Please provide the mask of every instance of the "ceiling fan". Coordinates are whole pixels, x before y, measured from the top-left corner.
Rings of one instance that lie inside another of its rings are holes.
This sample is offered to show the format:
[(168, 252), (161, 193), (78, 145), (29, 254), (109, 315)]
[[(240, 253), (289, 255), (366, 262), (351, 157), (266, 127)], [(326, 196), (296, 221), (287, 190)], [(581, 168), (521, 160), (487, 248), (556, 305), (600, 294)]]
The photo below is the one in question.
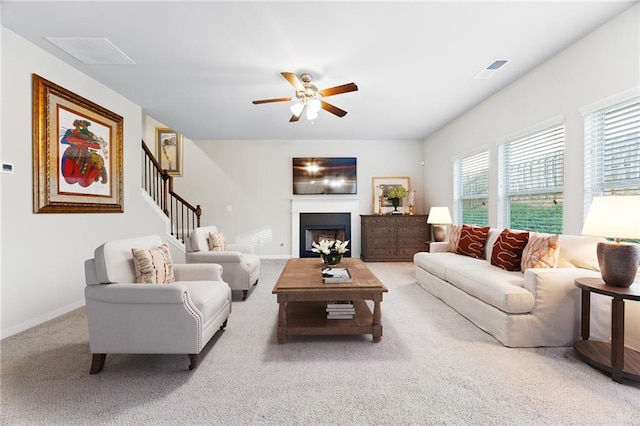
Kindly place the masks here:
[[(312, 120), (316, 118), (321, 108), (341, 118), (347, 114), (347, 112), (335, 106), (324, 101), (323, 98), (353, 91), (357, 91), (358, 87), (354, 82), (321, 90), (311, 83), (312, 75), (308, 73), (301, 74), (299, 78), (294, 73), (288, 72), (282, 72), (283, 77), (294, 87), (296, 91), (295, 95), (298, 101), (297, 103), (291, 106), (292, 115), (289, 122), (297, 122), (305, 111), (308, 120)], [(255, 100), (251, 103), (256, 104), (291, 101), (292, 97), (284, 97), (271, 99)]]

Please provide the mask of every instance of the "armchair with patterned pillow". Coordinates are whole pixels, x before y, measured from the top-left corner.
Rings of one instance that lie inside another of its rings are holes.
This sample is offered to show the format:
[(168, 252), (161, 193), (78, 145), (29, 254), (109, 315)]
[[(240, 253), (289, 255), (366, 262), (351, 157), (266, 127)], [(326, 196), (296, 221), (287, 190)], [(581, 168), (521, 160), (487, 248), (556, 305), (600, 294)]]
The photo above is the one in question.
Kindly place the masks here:
[(222, 266), (224, 279), (234, 291), (242, 291), (242, 299), (245, 300), (249, 292), (258, 282), (260, 275), (260, 258), (254, 254), (251, 246), (232, 244), (227, 244), (224, 233), (218, 230), (216, 226), (207, 226), (193, 229), (185, 242), (187, 263), (215, 263)]
[(173, 264), (168, 247), (157, 235), (106, 242), (95, 250), (94, 257), (85, 262), (86, 289), (85, 294), (90, 348), (93, 355), (90, 374), (97, 374), (103, 369), (107, 354), (188, 354), (190, 361), (189, 369), (195, 368), (201, 351), (218, 330), (224, 329), (231, 311), (232, 294), (228, 284), (222, 280), (222, 269), (220, 265), (210, 264), (205, 265)]

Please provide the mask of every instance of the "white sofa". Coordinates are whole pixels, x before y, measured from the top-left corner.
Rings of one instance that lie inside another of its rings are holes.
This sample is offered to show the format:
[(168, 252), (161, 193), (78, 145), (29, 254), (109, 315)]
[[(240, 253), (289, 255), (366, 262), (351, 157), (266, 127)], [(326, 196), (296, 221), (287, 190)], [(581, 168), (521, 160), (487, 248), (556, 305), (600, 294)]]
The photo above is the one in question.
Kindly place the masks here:
[(197, 227), (191, 231), (189, 237), (185, 241), (186, 252), (185, 257), (187, 263), (213, 263), (221, 265), (223, 269), (223, 278), (229, 285), (233, 291), (242, 291), (242, 299), (245, 300), (250, 289), (257, 284), (260, 276), (260, 258), (253, 253), (253, 248), (250, 246), (234, 244), (228, 244), (226, 251), (210, 251), (208, 242), (209, 234), (219, 232), (216, 226)]
[[(580, 337), (581, 302), (580, 291), (574, 284), (575, 277), (599, 277), (596, 249), (597, 243), (603, 239), (591, 237), (563, 235), (559, 236), (559, 256), (557, 268), (532, 268), (522, 271), (507, 271), (491, 264), (491, 253), (494, 244), (502, 230), (491, 228), (484, 249), (484, 259), (479, 259), (447, 251), (447, 243), (431, 243), (429, 252), (421, 252), (414, 255), (417, 282), (425, 289), (443, 301), (507, 347), (569, 346)], [(597, 307), (600, 302), (592, 297), (591, 337), (607, 340), (609, 333), (607, 328), (610, 323), (606, 317), (606, 311)], [(596, 299), (603, 296), (595, 295)]]

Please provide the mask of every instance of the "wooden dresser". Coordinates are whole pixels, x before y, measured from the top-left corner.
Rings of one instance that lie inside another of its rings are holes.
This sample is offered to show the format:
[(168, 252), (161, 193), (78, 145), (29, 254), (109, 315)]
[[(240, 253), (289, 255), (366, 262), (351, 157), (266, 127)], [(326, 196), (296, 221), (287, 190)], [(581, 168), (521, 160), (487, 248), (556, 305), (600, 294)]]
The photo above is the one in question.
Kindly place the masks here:
[(428, 241), (430, 237), (430, 227), (427, 223), (427, 215), (383, 215), (361, 215), (361, 260), (366, 261), (412, 261), (415, 253), (422, 251), (428, 251)]

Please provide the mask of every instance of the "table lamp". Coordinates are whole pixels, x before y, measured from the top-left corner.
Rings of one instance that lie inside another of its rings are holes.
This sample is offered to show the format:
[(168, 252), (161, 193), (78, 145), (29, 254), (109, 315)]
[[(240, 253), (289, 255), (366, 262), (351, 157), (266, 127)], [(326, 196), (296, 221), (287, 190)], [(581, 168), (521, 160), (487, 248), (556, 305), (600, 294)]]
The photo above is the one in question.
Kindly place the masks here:
[(620, 239), (640, 239), (640, 196), (601, 196), (594, 197), (582, 230), (582, 235), (586, 235), (613, 238), (616, 242), (600, 242), (597, 246), (597, 255), (602, 277), (606, 285), (618, 287), (629, 287), (634, 282), (640, 260), (640, 248), (637, 244), (621, 243)]
[(428, 217), (427, 222), (432, 225), (433, 237), (435, 242), (441, 242), (445, 240), (446, 232), (446, 225), (452, 223), (452, 220), (449, 211), (448, 207), (431, 207)]

